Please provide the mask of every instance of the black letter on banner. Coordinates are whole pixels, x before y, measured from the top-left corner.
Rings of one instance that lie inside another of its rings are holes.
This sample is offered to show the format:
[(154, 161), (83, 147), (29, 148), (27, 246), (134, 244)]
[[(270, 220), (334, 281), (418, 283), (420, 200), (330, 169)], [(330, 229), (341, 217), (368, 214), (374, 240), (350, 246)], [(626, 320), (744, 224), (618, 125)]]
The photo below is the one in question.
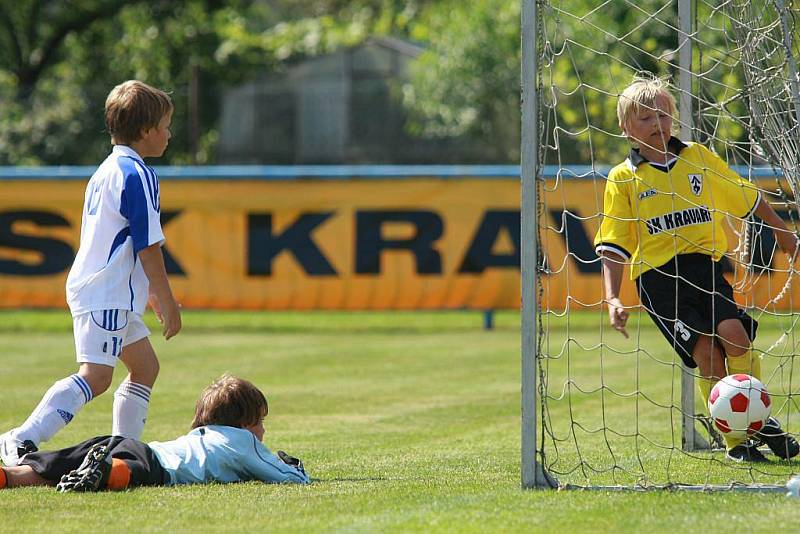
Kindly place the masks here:
[[(163, 255), (167, 274), (172, 275), (186, 276), (184, 269), (182, 267), (171, 254), (165, 245), (161, 247)], [(162, 228), (181, 213), (180, 211), (163, 211), (161, 214), (161, 220)]]
[[(491, 210), (486, 212), (472, 240), (469, 248), (458, 270), (459, 273), (482, 273), (486, 268), (495, 267), (502, 267), (520, 269), (520, 211), (511, 211)], [(492, 249), (500, 232), (504, 228), (509, 232), (514, 248), (510, 254), (501, 255), (493, 254)]]
[[(442, 268), (440, 253), (434, 249), (432, 244), (443, 235), (443, 222), (438, 214), (427, 211), (358, 211), (356, 215), (356, 274), (380, 274), (381, 253), (384, 249), (409, 250), (414, 254), (417, 274), (441, 274)], [(381, 236), (382, 225), (388, 222), (401, 222), (413, 224), (417, 230), (416, 236), (407, 240), (385, 239)]]
[(334, 212), (304, 213), (280, 235), (272, 235), (272, 213), (254, 214), (248, 214), (248, 275), (272, 275), (272, 262), (284, 249), (289, 249), (303, 268), (307, 274), (314, 276), (336, 275), (337, 273), (311, 238), (311, 232), (331, 216)]
[[(579, 271), (585, 274), (599, 274), (601, 270), (601, 263), (599, 258), (595, 253), (592, 241), (588, 235), (577, 211), (561, 210), (551, 210), (550, 214), (555, 224), (560, 225), (565, 237), (565, 243), (567, 251), (571, 255)], [(659, 219), (654, 219), (657, 223), (652, 226), (661, 231)]]
[(19, 235), (13, 232), (13, 225), (18, 222), (28, 222), (44, 227), (70, 227), (69, 222), (58, 214), (50, 212), (28, 211), (14, 211), (0, 213), (0, 246), (14, 249), (34, 251), (42, 254), (43, 258), (39, 264), (33, 265), (13, 260), (0, 260), (0, 273), (6, 274), (34, 276), (49, 275), (60, 273), (68, 269), (74, 260), (74, 252), (70, 245), (59, 240), (51, 238)]

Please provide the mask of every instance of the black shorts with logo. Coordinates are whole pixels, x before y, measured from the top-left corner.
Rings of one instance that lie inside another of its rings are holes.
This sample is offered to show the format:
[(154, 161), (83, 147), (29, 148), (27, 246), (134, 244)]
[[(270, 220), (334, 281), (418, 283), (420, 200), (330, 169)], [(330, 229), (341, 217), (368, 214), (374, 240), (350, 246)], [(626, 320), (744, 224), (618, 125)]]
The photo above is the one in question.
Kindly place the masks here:
[(723, 276), (722, 263), (704, 254), (695, 253), (677, 255), (664, 265), (645, 272), (636, 281), (640, 301), (662, 333), (688, 367), (697, 368), (691, 353), (700, 335), (716, 335), (718, 324), (723, 320), (735, 318), (741, 321), (751, 341), (755, 339), (758, 323), (737, 306), (733, 298), (733, 289)]
[(116, 436), (99, 436), (87, 440), (71, 447), (53, 451), (43, 451), (26, 454), (20, 461), (20, 465), (28, 465), (38, 474), (48, 481), (58, 482), (62, 476), (78, 468), (93, 445), (100, 443), (109, 443), (111, 447), (110, 456), (114, 458), (124, 460), (131, 470), (131, 475), (129, 487), (144, 486), (157, 486), (164, 485), (169, 478), (152, 449), (144, 443), (135, 439)]

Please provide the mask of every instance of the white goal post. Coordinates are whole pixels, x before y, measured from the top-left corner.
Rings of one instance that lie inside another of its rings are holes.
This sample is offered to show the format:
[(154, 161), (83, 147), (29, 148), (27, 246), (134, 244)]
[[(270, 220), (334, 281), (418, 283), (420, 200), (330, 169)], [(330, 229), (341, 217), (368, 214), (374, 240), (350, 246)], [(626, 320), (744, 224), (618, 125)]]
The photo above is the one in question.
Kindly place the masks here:
[(536, 456), (537, 426), (537, 363), (536, 354), (539, 330), (537, 288), (538, 199), (536, 182), (538, 174), (538, 129), (539, 123), (536, 85), (538, 64), (536, 41), (538, 33), (537, 0), (523, 0), (521, 15), (522, 57), (521, 88), (522, 94), (521, 137), (521, 272), (522, 317), (521, 322), (522, 346), (521, 392), (522, 402), (521, 410), (522, 416), (521, 443), (522, 449), (522, 486), (528, 488), (549, 486), (544, 468)]

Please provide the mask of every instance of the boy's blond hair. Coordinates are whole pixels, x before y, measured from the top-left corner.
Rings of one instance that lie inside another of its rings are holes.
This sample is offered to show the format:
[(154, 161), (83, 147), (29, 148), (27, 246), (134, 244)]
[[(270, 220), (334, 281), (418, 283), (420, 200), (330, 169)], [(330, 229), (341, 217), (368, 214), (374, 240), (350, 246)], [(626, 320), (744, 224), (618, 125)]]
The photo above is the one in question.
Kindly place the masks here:
[[(628, 120), (634, 113), (638, 113), (642, 108), (649, 109), (655, 109), (657, 97), (662, 96), (668, 98), (669, 112), (673, 118), (677, 119), (677, 108), (675, 98), (669, 90), (666, 80), (653, 76), (636, 75), (630, 85), (624, 89), (617, 102), (617, 114), (620, 128), (624, 130)], [(677, 120), (674, 120), (673, 126), (677, 124)]]
[(222, 425), (242, 428), (256, 424), (268, 414), (268, 403), (263, 393), (249, 381), (225, 374), (206, 388), (201, 394), (196, 404), (195, 414), (190, 428), (211, 425)]
[(115, 144), (128, 145), (141, 139), (143, 130), (157, 127), (162, 118), (173, 111), (174, 107), (170, 97), (167, 93), (137, 80), (129, 80), (114, 87), (109, 94), (105, 103), (105, 120), (107, 130)]

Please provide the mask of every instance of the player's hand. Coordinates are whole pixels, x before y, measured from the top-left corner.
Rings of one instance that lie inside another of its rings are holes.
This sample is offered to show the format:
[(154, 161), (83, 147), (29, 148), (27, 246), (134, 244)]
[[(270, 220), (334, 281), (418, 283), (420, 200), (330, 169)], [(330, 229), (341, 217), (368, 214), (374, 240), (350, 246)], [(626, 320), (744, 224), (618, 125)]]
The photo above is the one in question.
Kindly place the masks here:
[(286, 464), (296, 468), (297, 469), (302, 472), (305, 473), (302, 461), (295, 457), (290, 456), (285, 451), (278, 450), (276, 453), (279, 459)]
[(627, 339), (629, 336), (625, 328), (629, 315), (622, 304), (619, 298), (610, 298), (607, 302), (609, 316), (612, 327), (623, 335)]
[(792, 232), (779, 232), (775, 232), (777, 242), (781, 248), (789, 257), (790, 263), (794, 263), (797, 260), (800, 253), (800, 238)]
[(163, 324), (163, 315), (162, 315), (160, 302), (156, 294), (150, 293), (148, 297), (148, 303), (155, 314), (159, 323)]
[(163, 326), (163, 334), (166, 340), (168, 340), (177, 334), (181, 330), (182, 324), (180, 309), (180, 305), (173, 299), (169, 299), (168, 303), (160, 303), (161, 322)]

